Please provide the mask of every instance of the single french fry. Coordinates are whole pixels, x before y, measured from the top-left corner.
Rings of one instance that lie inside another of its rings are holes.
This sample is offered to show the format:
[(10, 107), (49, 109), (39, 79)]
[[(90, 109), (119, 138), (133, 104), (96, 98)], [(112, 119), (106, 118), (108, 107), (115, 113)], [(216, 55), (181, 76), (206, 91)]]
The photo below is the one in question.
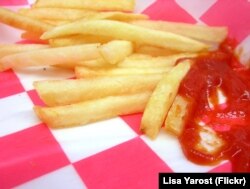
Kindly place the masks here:
[(149, 55), (141, 54), (133, 54), (130, 56), (129, 56), (122, 61), (117, 64), (118, 67), (126, 68), (129, 67), (139, 68), (148, 67), (170, 67), (175, 65), (177, 60), (187, 58), (193, 58), (197, 56), (199, 54), (191, 53), (181, 53), (177, 54), (166, 56), (153, 57)]
[(174, 100), (172, 105), (171, 108), (170, 108), (165, 121), (164, 128), (166, 131), (178, 137), (182, 134), (186, 120), (187, 117), (189, 112), (189, 108), (190, 102), (186, 99), (183, 97), (179, 95), (177, 95)]
[(190, 69), (190, 61), (186, 60), (176, 66), (163, 77), (156, 87), (151, 96), (148, 102), (142, 117), (140, 129), (143, 132), (149, 137), (152, 139), (156, 139), (155, 138), (159, 132), (161, 127), (163, 124), (167, 114), (171, 106), (178, 91), (180, 83)]
[(66, 127), (83, 125), (89, 123), (107, 119), (121, 115), (123, 115), (141, 112), (143, 111), (151, 93), (147, 92), (148, 93), (143, 93), (130, 95), (118, 96), (111, 96), (99, 99), (92, 100), (70, 105), (54, 107), (37, 107), (39, 106), (34, 107), (35, 112), (40, 119), (47, 124), (50, 128), (62, 128)]
[(120, 1), (114, 0), (110, 0), (106, 1), (102, 0), (72, 0), (68, 1), (54, 0), (39, 0), (32, 6), (35, 7), (49, 7), (68, 8), (86, 9), (95, 10), (103, 10), (122, 11), (133, 11), (135, 6), (135, 0), (118, 0)]
[(116, 64), (121, 61), (123, 60), (133, 52), (133, 46), (132, 42), (128, 41), (118, 40), (114, 40), (102, 45), (99, 49), (101, 54), (104, 60), (111, 64)]
[(22, 52), (35, 50), (40, 49), (45, 49), (49, 47), (48, 45), (40, 44), (5, 44), (1, 47), (0, 48), (0, 60), (3, 57), (8, 55)]
[(60, 64), (67, 63), (72, 63), (84, 60), (88, 60), (95, 59), (100, 57), (100, 54), (98, 48), (99, 44), (90, 44), (88, 45), (83, 45), (64, 47), (41, 49), (30, 51), (14, 54), (9, 55), (4, 57), (0, 59), (0, 64), (4, 69), (15, 68), (19, 68), (31, 66), (44, 66)]
[(113, 38), (104, 36), (88, 35), (74, 35), (66, 37), (51, 39), (49, 40), (49, 44), (53, 47), (67, 46), (74, 45), (84, 44), (91, 43), (102, 43), (100, 44), (106, 43), (112, 40), (113, 40)]
[(0, 6), (0, 22), (9, 25), (18, 29), (26, 30), (27, 31), (37, 33), (42, 33), (46, 31), (51, 29), (52, 27), (51, 25), (44, 23), (36, 19), (25, 16), (9, 10), (4, 8), (1, 8)]
[(144, 54), (154, 56), (156, 57), (161, 56), (167, 56), (180, 53), (182, 52), (170, 49), (158, 47), (150, 45), (136, 45), (135, 50), (136, 53), (140, 54)]
[(133, 13), (121, 12), (110, 11), (108, 12), (98, 12), (94, 14), (90, 14), (82, 19), (104, 19), (115, 20), (119, 21), (128, 22), (134, 20), (144, 20), (148, 19), (148, 16), (144, 14), (137, 14)]
[(57, 67), (64, 68), (68, 69), (75, 70), (76, 67), (85, 67), (93, 69), (102, 68), (111, 68), (111, 65), (105, 61), (104, 60), (102, 57), (99, 58), (91, 60), (87, 60), (71, 63), (73, 62), (67, 63), (66, 63), (55, 65)]
[(85, 17), (89, 17), (89, 16), (94, 14), (95, 15), (98, 13), (95, 11), (85, 9), (67, 8), (49, 7), (37, 7), (35, 8), (22, 8), (18, 10), (19, 13), (23, 15), (28, 16), (33, 18), (49, 20), (69, 20), (67, 21), (79, 19)]
[(101, 69), (103, 68), (97, 69), (92, 69), (84, 67), (75, 67), (75, 74), (77, 78), (86, 78), (101, 77), (105, 76), (107, 77), (122, 76), (139, 75), (143, 75), (146, 77), (151, 74), (161, 74), (166, 73), (171, 70), (172, 67), (154, 67), (146, 68), (148, 67), (142, 68), (135, 68), (131, 67), (123, 68), (107, 68)]
[(227, 27), (215, 27), (199, 25), (190, 24), (184, 23), (180, 23), (163, 21), (159, 21), (141, 20), (137, 20), (130, 22), (131, 24), (148, 28), (162, 31), (171, 32), (189, 37), (193, 38), (198, 40), (211, 42), (215, 43), (219, 43), (223, 41), (226, 38), (228, 31)]
[(208, 46), (205, 44), (186, 37), (171, 33), (144, 28), (139, 26), (131, 25), (127, 23), (115, 21), (107, 20), (92, 20), (90, 21), (78, 21), (60, 26), (58, 26), (49, 31), (44, 33), (41, 37), (43, 39), (48, 39), (70, 35), (79, 34), (88, 34), (105, 36), (112, 37), (118, 39), (126, 40), (143, 44), (146, 44), (164, 48), (180, 51), (193, 52), (197, 52), (207, 50)]
[(148, 91), (152, 92), (159, 81), (162, 78), (163, 74), (153, 74), (146, 77), (137, 75), (133, 76), (118, 76), (110, 78), (111, 77), (104, 77), (83, 79), (71, 80), (60, 80), (38, 81), (34, 82), (34, 86), (42, 100), (44, 101), (46, 105), (50, 106), (65, 105), (94, 99), (101, 98), (108, 96), (123, 95), (128, 95)]

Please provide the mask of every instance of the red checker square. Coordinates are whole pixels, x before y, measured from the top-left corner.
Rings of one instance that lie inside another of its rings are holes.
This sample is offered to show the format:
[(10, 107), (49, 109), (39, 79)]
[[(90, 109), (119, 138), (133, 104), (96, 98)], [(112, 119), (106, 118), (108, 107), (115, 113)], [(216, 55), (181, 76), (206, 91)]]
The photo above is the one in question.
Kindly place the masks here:
[(138, 113), (136, 114), (132, 114), (120, 116), (138, 135), (142, 135), (142, 133), (139, 128), (140, 128), (140, 125), (142, 117), (142, 113)]
[(0, 2), (0, 6), (12, 6), (23, 5), (27, 5), (28, 4), (27, 0), (1, 0)]
[(229, 30), (229, 36), (235, 38), (240, 42), (250, 33), (250, 2), (246, 0), (240, 0), (234, 1), (228, 0), (224, 0), (222, 1), (217, 1), (201, 18), (201, 20), (209, 25), (220, 26), (228, 26)]
[(135, 189), (138, 188), (151, 189), (158, 188), (158, 172), (173, 172), (138, 136), (136, 138), (116, 146), (107, 150), (75, 163), (74, 164), (77, 171), (84, 182), (89, 189), (93, 189), (97, 188), (100, 189), (105, 188), (114, 189), (118, 188), (123, 189), (131, 188)]
[(8, 71), (0, 72), (0, 98), (1, 98), (13, 95), (19, 93), (20, 93), (24, 91), (24, 89), (15, 73), (11, 70), (6, 70)]
[(144, 13), (148, 15), (149, 15), (150, 18), (154, 20), (165, 20), (170, 21), (179, 22), (196, 23), (196, 20), (185, 10), (177, 4), (175, 0), (158, 0), (142, 12)]
[(44, 102), (42, 100), (39, 96), (37, 92), (35, 91), (37, 90), (31, 90), (27, 92), (28, 94), (28, 95), (32, 101), (34, 105), (41, 106), (45, 106)]
[(69, 164), (69, 161), (48, 128), (44, 125), (40, 124), (25, 130), (0, 138), (0, 147), (1, 151), (0, 156), (0, 183), (1, 189), (9, 188), (13, 187), (55, 170), (59, 168)]

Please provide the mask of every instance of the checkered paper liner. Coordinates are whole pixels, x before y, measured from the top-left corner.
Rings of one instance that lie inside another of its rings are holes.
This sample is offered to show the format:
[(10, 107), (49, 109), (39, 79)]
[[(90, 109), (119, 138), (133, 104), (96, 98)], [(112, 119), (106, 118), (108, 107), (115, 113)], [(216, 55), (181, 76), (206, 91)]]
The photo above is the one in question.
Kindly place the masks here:
[[(32, 85), (34, 80), (55, 79), (62, 79), (72, 77), (73, 73), (69, 71), (63, 71), (56, 68), (45, 69), (37, 68), (36, 69), (10, 70), (0, 73), (0, 185), (0, 189), (17, 188), (22, 189), (30, 188), (34, 189), (39, 188), (81, 189), (86, 188), (93, 189), (112, 188), (144, 188), (153, 189), (158, 187), (158, 172), (231, 172), (231, 165), (228, 161), (216, 166), (199, 166), (188, 161), (183, 154), (177, 140), (162, 131), (155, 141), (151, 141), (140, 133), (139, 128), (141, 114), (123, 116), (91, 124), (85, 126), (66, 129), (54, 130), (50, 129), (37, 118), (32, 110), (32, 106), (43, 104)], [(233, 1), (229, 0), (188, 0), (137, 0), (136, 12), (143, 12), (149, 15), (151, 19), (193, 23), (199, 23), (218, 26), (223, 25), (228, 26), (230, 37), (236, 38), (239, 43), (238, 49), (244, 49), (241, 53), (241, 60), (249, 58), (250, 46), (250, 2), (246, 0)], [(13, 43), (19, 41), (20, 31), (0, 24), (0, 43)], [(33, 0), (0, 0), (0, 6), (6, 7), (15, 10), (21, 7), (29, 7)]]

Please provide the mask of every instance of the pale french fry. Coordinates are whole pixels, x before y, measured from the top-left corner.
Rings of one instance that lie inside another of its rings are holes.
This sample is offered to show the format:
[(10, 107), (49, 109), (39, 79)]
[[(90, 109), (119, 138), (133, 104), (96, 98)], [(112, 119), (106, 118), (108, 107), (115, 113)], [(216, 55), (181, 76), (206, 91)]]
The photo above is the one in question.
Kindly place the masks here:
[(15, 68), (19, 68), (31, 66), (44, 66), (68, 63), (72, 62), (72, 63), (84, 60), (88, 60), (95, 59), (100, 57), (100, 54), (98, 48), (99, 44), (90, 44), (88, 45), (83, 45), (64, 47), (41, 49), (30, 51), (14, 54), (9, 55), (4, 57), (0, 59), (0, 64), (4, 69)]
[(34, 18), (40, 19), (55, 20), (66, 20), (70, 21), (71, 20), (75, 20), (80, 18), (87, 17), (94, 14), (94, 15), (98, 12), (85, 9), (60, 8), (56, 7), (51, 7), (39, 8), (35, 7), (37, 8), (23, 8), (18, 10), (18, 11), (20, 14)]
[(38, 33), (42, 33), (46, 31), (51, 29), (52, 27), (51, 25), (44, 23), (36, 19), (25, 16), (19, 14), (4, 8), (1, 8), (0, 6), (0, 22), (9, 25), (13, 27), (31, 32)]
[(101, 98), (108, 96), (123, 95), (128, 95), (148, 91), (152, 92), (159, 81), (162, 78), (163, 74), (155, 75), (141, 76), (119, 76), (111, 78), (109, 77), (103, 77), (87, 79), (68, 80), (44, 81), (38, 81), (34, 82), (34, 86), (42, 100), (44, 101), (46, 105), (50, 106), (65, 105), (94, 99)]
[(102, 43), (100, 44), (106, 43), (112, 40), (113, 40), (113, 38), (104, 36), (88, 35), (75, 35), (66, 37), (51, 39), (49, 40), (49, 44), (53, 47), (67, 46), (74, 45), (84, 44), (91, 43)]
[(100, 12), (91, 10), (83, 9), (62, 8), (52, 8), (49, 7), (45, 8), (27, 8), (19, 9), (19, 11), (18, 11), (20, 14), (35, 18), (45, 20), (43, 19), (52, 20), (64, 20), (71, 21), (83, 18), (84, 19), (109, 19), (113, 20), (126, 21), (126, 22), (134, 20), (143, 20), (148, 19), (148, 16), (143, 14), (139, 14), (123, 12), (112, 11), (106, 12)]
[(40, 107), (36, 106), (34, 109), (38, 117), (50, 127), (53, 128), (61, 128), (66, 127), (83, 125), (89, 123), (98, 121), (114, 117), (121, 115), (123, 115), (141, 112), (143, 111), (151, 93), (147, 92), (148, 93), (143, 93), (130, 95), (120, 96), (111, 96), (103, 98), (79, 103), (70, 105), (54, 107)]
[(171, 32), (189, 37), (193, 38), (198, 40), (211, 42), (218, 43), (222, 42), (226, 37), (229, 30), (225, 27), (215, 27), (190, 24), (185, 23), (181, 23), (162, 21), (158, 21), (142, 20), (134, 21), (130, 22), (131, 24), (148, 28), (162, 31)]
[(158, 57), (159, 56), (167, 56), (175, 54), (181, 53), (181, 52), (174, 50), (165, 48), (157, 47), (149, 45), (137, 45), (135, 48), (135, 52), (139, 54), (145, 54)]
[(149, 67), (139, 68), (128, 67), (126, 68), (107, 68), (101, 69), (103, 68), (97, 69), (92, 69), (84, 67), (76, 67), (75, 70), (75, 74), (77, 78), (86, 78), (101, 77), (105, 76), (107, 77), (122, 76), (139, 75), (143, 75), (146, 77), (150, 74), (161, 74), (166, 73), (172, 69), (172, 67), (153, 67), (147, 68)]
[(149, 55), (139, 54), (133, 54), (130, 56), (129, 56), (122, 61), (117, 64), (118, 67), (124, 67), (122, 68), (131, 67), (139, 68), (148, 67), (169, 67), (174, 66), (177, 60), (185, 58), (192, 58), (197, 56), (199, 54), (191, 53), (181, 53), (172, 55), (168, 56), (165, 56), (153, 57)]
[(186, 120), (187, 117), (189, 112), (189, 106), (190, 102), (186, 99), (183, 97), (179, 95), (177, 95), (174, 100), (172, 105), (168, 112), (166, 120), (165, 119), (164, 129), (168, 132), (178, 137), (182, 134)]
[(45, 19), (41, 19), (42, 22), (49, 24), (53, 26), (57, 26), (69, 23), (71, 22), (67, 20), (53, 20)]
[(205, 44), (186, 37), (171, 33), (149, 29), (138, 26), (132, 25), (122, 22), (107, 20), (94, 20), (90, 21), (77, 21), (73, 23), (67, 24), (60, 26), (58, 26), (49, 31), (44, 33), (41, 37), (43, 39), (47, 39), (77, 34), (88, 34), (106, 36), (112, 37), (116, 39), (128, 40), (129, 41), (161, 47), (174, 50), (190, 52), (195, 52), (207, 50), (208, 46)]
[(159, 132), (161, 127), (163, 124), (167, 114), (171, 106), (178, 91), (180, 83), (190, 69), (190, 60), (186, 60), (174, 67), (171, 71), (166, 74), (158, 84), (152, 94), (150, 98), (144, 111), (143, 116), (141, 122), (140, 130), (146, 134), (146, 135), (152, 139), (156, 139), (155, 138)]
[(144, 14), (136, 14), (132, 13), (120, 12), (108, 11), (110, 12), (99, 12), (95, 14), (90, 14), (84, 18), (82, 19), (104, 19), (115, 20), (119, 21), (128, 22), (132, 20), (144, 20), (148, 19), (148, 16)]
[(116, 40), (114, 40), (110, 42), (103, 45), (99, 48), (101, 54), (104, 60), (111, 64), (116, 64), (121, 61), (123, 60), (133, 52), (133, 46), (132, 42), (128, 41)]
[(118, 0), (120, 1), (114, 0), (107, 0), (109, 1), (101, 0), (72, 0), (68, 1), (54, 0), (39, 0), (32, 6), (35, 7), (50, 7), (69, 8), (87, 9), (94, 10), (106, 10), (125, 11), (133, 11), (135, 6), (135, 0)]
[(40, 49), (45, 49), (49, 47), (48, 45), (38, 44), (5, 44), (1, 47), (0, 48), (0, 60), (3, 57), (8, 55), (22, 52), (35, 50)]

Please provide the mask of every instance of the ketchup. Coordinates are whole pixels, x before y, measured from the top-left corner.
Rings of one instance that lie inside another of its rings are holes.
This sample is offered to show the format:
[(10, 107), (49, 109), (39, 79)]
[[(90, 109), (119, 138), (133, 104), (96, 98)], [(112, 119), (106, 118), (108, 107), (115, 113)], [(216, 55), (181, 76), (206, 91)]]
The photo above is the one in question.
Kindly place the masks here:
[[(231, 41), (227, 40), (220, 47), (218, 51), (205, 54), (195, 59), (192, 68), (182, 82), (179, 90), (179, 94), (187, 99), (190, 105), (188, 109), (188, 114), (186, 118), (186, 123), (183, 131), (179, 139), (184, 153), (188, 159), (199, 164), (213, 165), (223, 160), (230, 160), (232, 164), (232, 172), (250, 172), (250, 70), (246, 68), (238, 62), (233, 53), (235, 44)], [(204, 125), (215, 131), (217, 136), (223, 143), (218, 149), (218, 150), (212, 153), (207, 153), (196, 148), (200, 140), (200, 132)], [(223, 102), (220, 102), (220, 97), (218, 97), (218, 90), (225, 97)], [(199, 124), (201, 120), (203, 124)]]

